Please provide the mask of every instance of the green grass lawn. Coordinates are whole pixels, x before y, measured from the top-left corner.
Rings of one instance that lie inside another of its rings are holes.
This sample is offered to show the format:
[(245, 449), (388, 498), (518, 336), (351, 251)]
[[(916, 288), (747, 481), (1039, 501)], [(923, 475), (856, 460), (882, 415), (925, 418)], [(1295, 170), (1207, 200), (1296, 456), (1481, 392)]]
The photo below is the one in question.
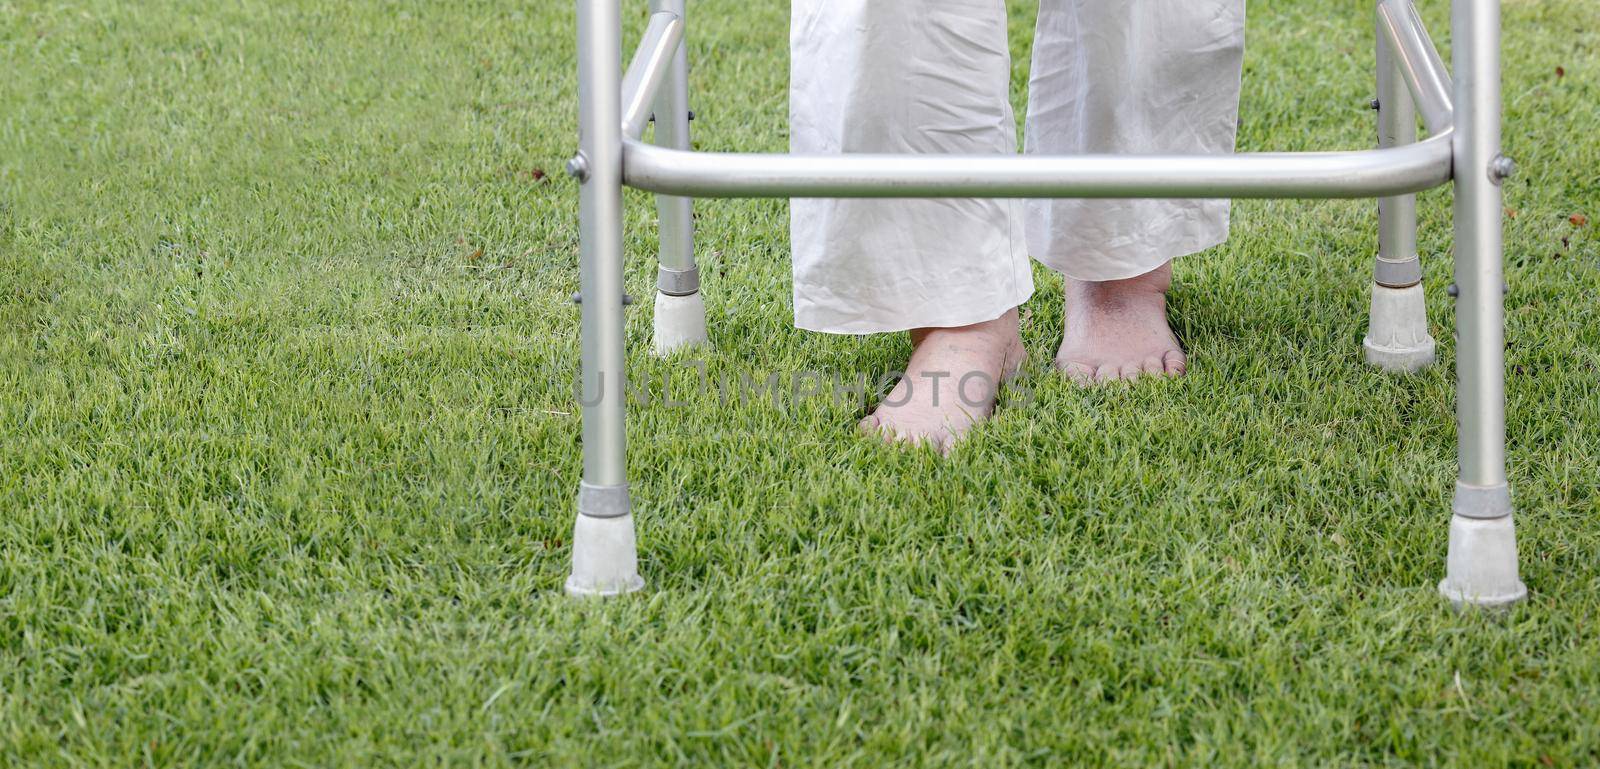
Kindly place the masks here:
[[(619, 601), (578, 603), (562, 597), (580, 456), (572, 377), (577, 361), (575, 184), (557, 171), (575, 147), (573, 8), (566, 2), (0, 0), (0, 765), (953, 765), (1413, 765), (1575, 767), (1600, 763), (1600, 242), (1571, 216), (1600, 220), (1600, 15), (1593, 0), (1506, 2), (1505, 145), (1523, 170), (1507, 187), (1509, 451), (1529, 601), (1503, 616), (1455, 613), (1438, 597), (1455, 452), (1447, 189), (1422, 195), (1424, 261), (1442, 365), (1415, 377), (1384, 376), (1359, 360), (1376, 222), (1371, 202), (1237, 202), (1228, 245), (1180, 262), (1172, 314), (1194, 363), (1186, 380), (1082, 391), (1042, 367), (1060, 331), (1059, 281), (1045, 272), (1025, 314), (1033, 399), (1013, 402), (951, 459), (886, 449), (853, 433), (858, 408), (832, 402), (719, 404), (714, 392), (676, 393), (690, 405), (633, 409), (629, 450), (647, 590)], [(1330, 0), (1252, 2), (1240, 149), (1354, 149), (1372, 144), (1369, 4)], [(904, 339), (817, 336), (792, 329), (783, 201), (708, 201), (697, 209), (716, 373), (891, 371), (909, 351)], [(785, 148), (787, 3), (698, 0), (690, 5), (696, 141), (704, 149), (777, 151)], [(635, 296), (651, 296), (653, 205), (630, 192), (627, 282)], [(649, 303), (630, 310), (630, 363), (639, 376), (682, 375), (686, 363), (649, 358)], [(1020, 105), (1032, 11), (1013, 0)], [(1427, 0), (1423, 12), (1445, 45), (1447, 3)], [(643, 26), (644, 3), (629, 3), (629, 47)]]

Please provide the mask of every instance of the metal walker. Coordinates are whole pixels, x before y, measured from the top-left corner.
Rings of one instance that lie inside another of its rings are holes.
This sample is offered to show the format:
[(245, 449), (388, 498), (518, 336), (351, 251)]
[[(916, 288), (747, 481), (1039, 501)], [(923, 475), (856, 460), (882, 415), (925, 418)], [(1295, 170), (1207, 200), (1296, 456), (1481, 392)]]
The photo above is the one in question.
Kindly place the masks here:
[[(1376, 0), (1378, 149), (1345, 152), (1259, 153), (1208, 156), (836, 155), (733, 154), (690, 152), (684, 0), (650, 0), (650, 23), (625, 74), (622, 70), (620, 0), (577, 0), (580, 150), (567, 168), (580, 182), (582, 392), (599, 396), (583, 400), (583, 476), (578, 492), (572, 570), (565, 589), (572, 595), (616, 595), (642, 588), (625, 463), (622, 189), (625, 185), (657, 193), (660, 225), (659, 271), (654, 320), (654, 349), (659, 355), (707, 341), (704, 305), (694, 258), (691, 207), (692, 197), (1377, 198), (1379, 233), (1365, 357), (1384, 370), (1413, 371), (1433, 363), (1435, 342), (1428, 334), (1416, 239), (1415, 192), (1452, 182), (1454, 189), (1459, 454), (1442, 595), (1458, 605), (1500, 606), (1522, 600), (1505, 458), (1504, 341), (1501, 183), (1515, 168), (1500, 152), (1499, 0), (1452, 0), (1453, 76), (1447, 71), (1410, 0)], [(654, 115), (654, 146), (639, 140)], [(1418, 113), (1430, 136), (1418, 142)]]

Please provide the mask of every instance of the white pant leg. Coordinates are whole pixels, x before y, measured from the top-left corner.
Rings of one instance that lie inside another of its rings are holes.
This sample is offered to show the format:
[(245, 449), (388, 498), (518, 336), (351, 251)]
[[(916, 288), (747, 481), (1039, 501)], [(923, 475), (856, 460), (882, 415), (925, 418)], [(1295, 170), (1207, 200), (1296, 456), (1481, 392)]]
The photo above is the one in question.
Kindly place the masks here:
[[(791, 143), (794, 153), (1015, 153), (1016, 123), (1008, 97), (1011, 71), (1004, 0), (793, 0), (791, 36)], [(939, 199), (935, 200), (797, 199), (790, 204), (796, 323), (800, 328), (835, 333), (866, 333), (964, 325), (994, 319), (1031, 296), (1032, 282), (1023, 233), (1023, 200)]]
[[(1025, 150), (1045, 154), (1117, 153), (1122, 154), (1220, 154), (1234, 151), (1244, 37), (1245, 1), (1239, 0), (1042, 0), (1034, 44)], [(1217, 245), (1228, 237), (1228, 200), (1037, 200), (1028, 202), (1027, 241), (1033, 256), (1053, 269), (1080, 280), (1113, 280), (1144, 274), (1170, 259)]]

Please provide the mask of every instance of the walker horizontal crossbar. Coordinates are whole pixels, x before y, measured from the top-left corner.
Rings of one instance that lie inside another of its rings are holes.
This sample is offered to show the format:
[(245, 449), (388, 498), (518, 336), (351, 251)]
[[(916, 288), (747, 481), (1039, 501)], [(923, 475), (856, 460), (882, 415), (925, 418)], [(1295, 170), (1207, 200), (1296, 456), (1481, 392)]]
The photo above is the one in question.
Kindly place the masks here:
[[(693, 152), (691, 142), (684, 0), (649, 0), (651, 17), (625, 75), (621, 69), (621, 0), (578, 0), (579, 153), (568, 166), (580, 183), (580, 314), (583, 466), (567, 591), (574, 595), (614, 595), (640, 589), (626, 451), (623, 187), (655, 191), (659, 217), (658, 285), (653, 322), (655, 351), (662, 354), (709, 342), (699, 269), (694, 264), (692, 198), (1378, 198), (1377, 235), (1364, 359), (1386, 371), (1413, 372), (1435, 361), (1417, 245), (1415, 192), (1449, 183), (1454, 189), (1458, 470), (1442, 594), (1454, 603), (1500, 607), (1527, 594), (1518, 574), (1510, 489), (1505, 475), (1504, 338), (1501, 183), (1515, 166), (1500, 154), (1499, 0), (1451, 0), (1453, 74), (1447, 71), (1411, 0), (1372, 0), (1378, 148), (1338, 152), (1108, 156), (889, 154), (788, 155)], [(640, 141), (653, 112), (656, 127), (649, 144)], [(1431, 136), (1418, 142), (1418, 115)]]
[(1449, 131), (1417, 143), (1386, 149), (1339, 152), (1264, 153), (1200, 156), (893, 155), (889, 154), (819, 155), (700, 153), (661, 148), (636, 141), (624, 141), (623, 178), (626, 185), (659, 193), (695, 197), (873, 197), (896, 198), (973, 197), (1052, 198), (1372, 198), (1410, 193), (1441, 185), (1451, 180), (1451, 137)]
[(896, 198), (900, 197), (1131, 198), (1374, 198), (1408, 194), (1449, 182), (1452, 158), (1450, 130), (1453, 120), (1450, 77), (1410, 0), (1378, 0), (1378, 23), (1394, 53), (1394, 61), (1433, 137), (1425, 141), (1384, 149), (1341, 152), (1258, 153), (1206, 156), (1018, 156), (854, 154), (809, 156), (786, 154), (704, 153), (655, 146), (640, 142), (649, 106), (683, 37), (683, 20), (670, 12), (654, 12), (623, 81), (623, 184), (640, 189), (676, 196), (718, 198), (759, 197)]

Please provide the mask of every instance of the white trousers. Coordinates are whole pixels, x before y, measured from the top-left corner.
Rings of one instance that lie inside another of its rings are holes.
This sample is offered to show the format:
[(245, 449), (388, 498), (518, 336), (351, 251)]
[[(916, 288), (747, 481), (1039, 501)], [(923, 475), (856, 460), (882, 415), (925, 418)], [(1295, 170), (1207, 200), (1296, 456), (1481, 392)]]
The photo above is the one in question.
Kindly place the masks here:
[[(1110, 280), (1142, 275), (1175, 257), (1212, 247), (1228, 237), (1227, 200), (1178, 200), (800, 199), (791, 203), (796, 324), (803, 329), (839, 333), (865, 333), (966, 325), (992, 319), (1027, 300), (1033, 290), (1028, 254), (1073, 279)], [(791, 38), (791, 147), (795, 153), (1014, 153), (1018, 134), (1009, 96), (1012, 74), (1004, 0), (793, 0)], [(1234, 149), (1244, 36), (1245, 0), (1041, 0), (1033, 53), (1024, 150), (1047, 154), (1231, 153)]]

